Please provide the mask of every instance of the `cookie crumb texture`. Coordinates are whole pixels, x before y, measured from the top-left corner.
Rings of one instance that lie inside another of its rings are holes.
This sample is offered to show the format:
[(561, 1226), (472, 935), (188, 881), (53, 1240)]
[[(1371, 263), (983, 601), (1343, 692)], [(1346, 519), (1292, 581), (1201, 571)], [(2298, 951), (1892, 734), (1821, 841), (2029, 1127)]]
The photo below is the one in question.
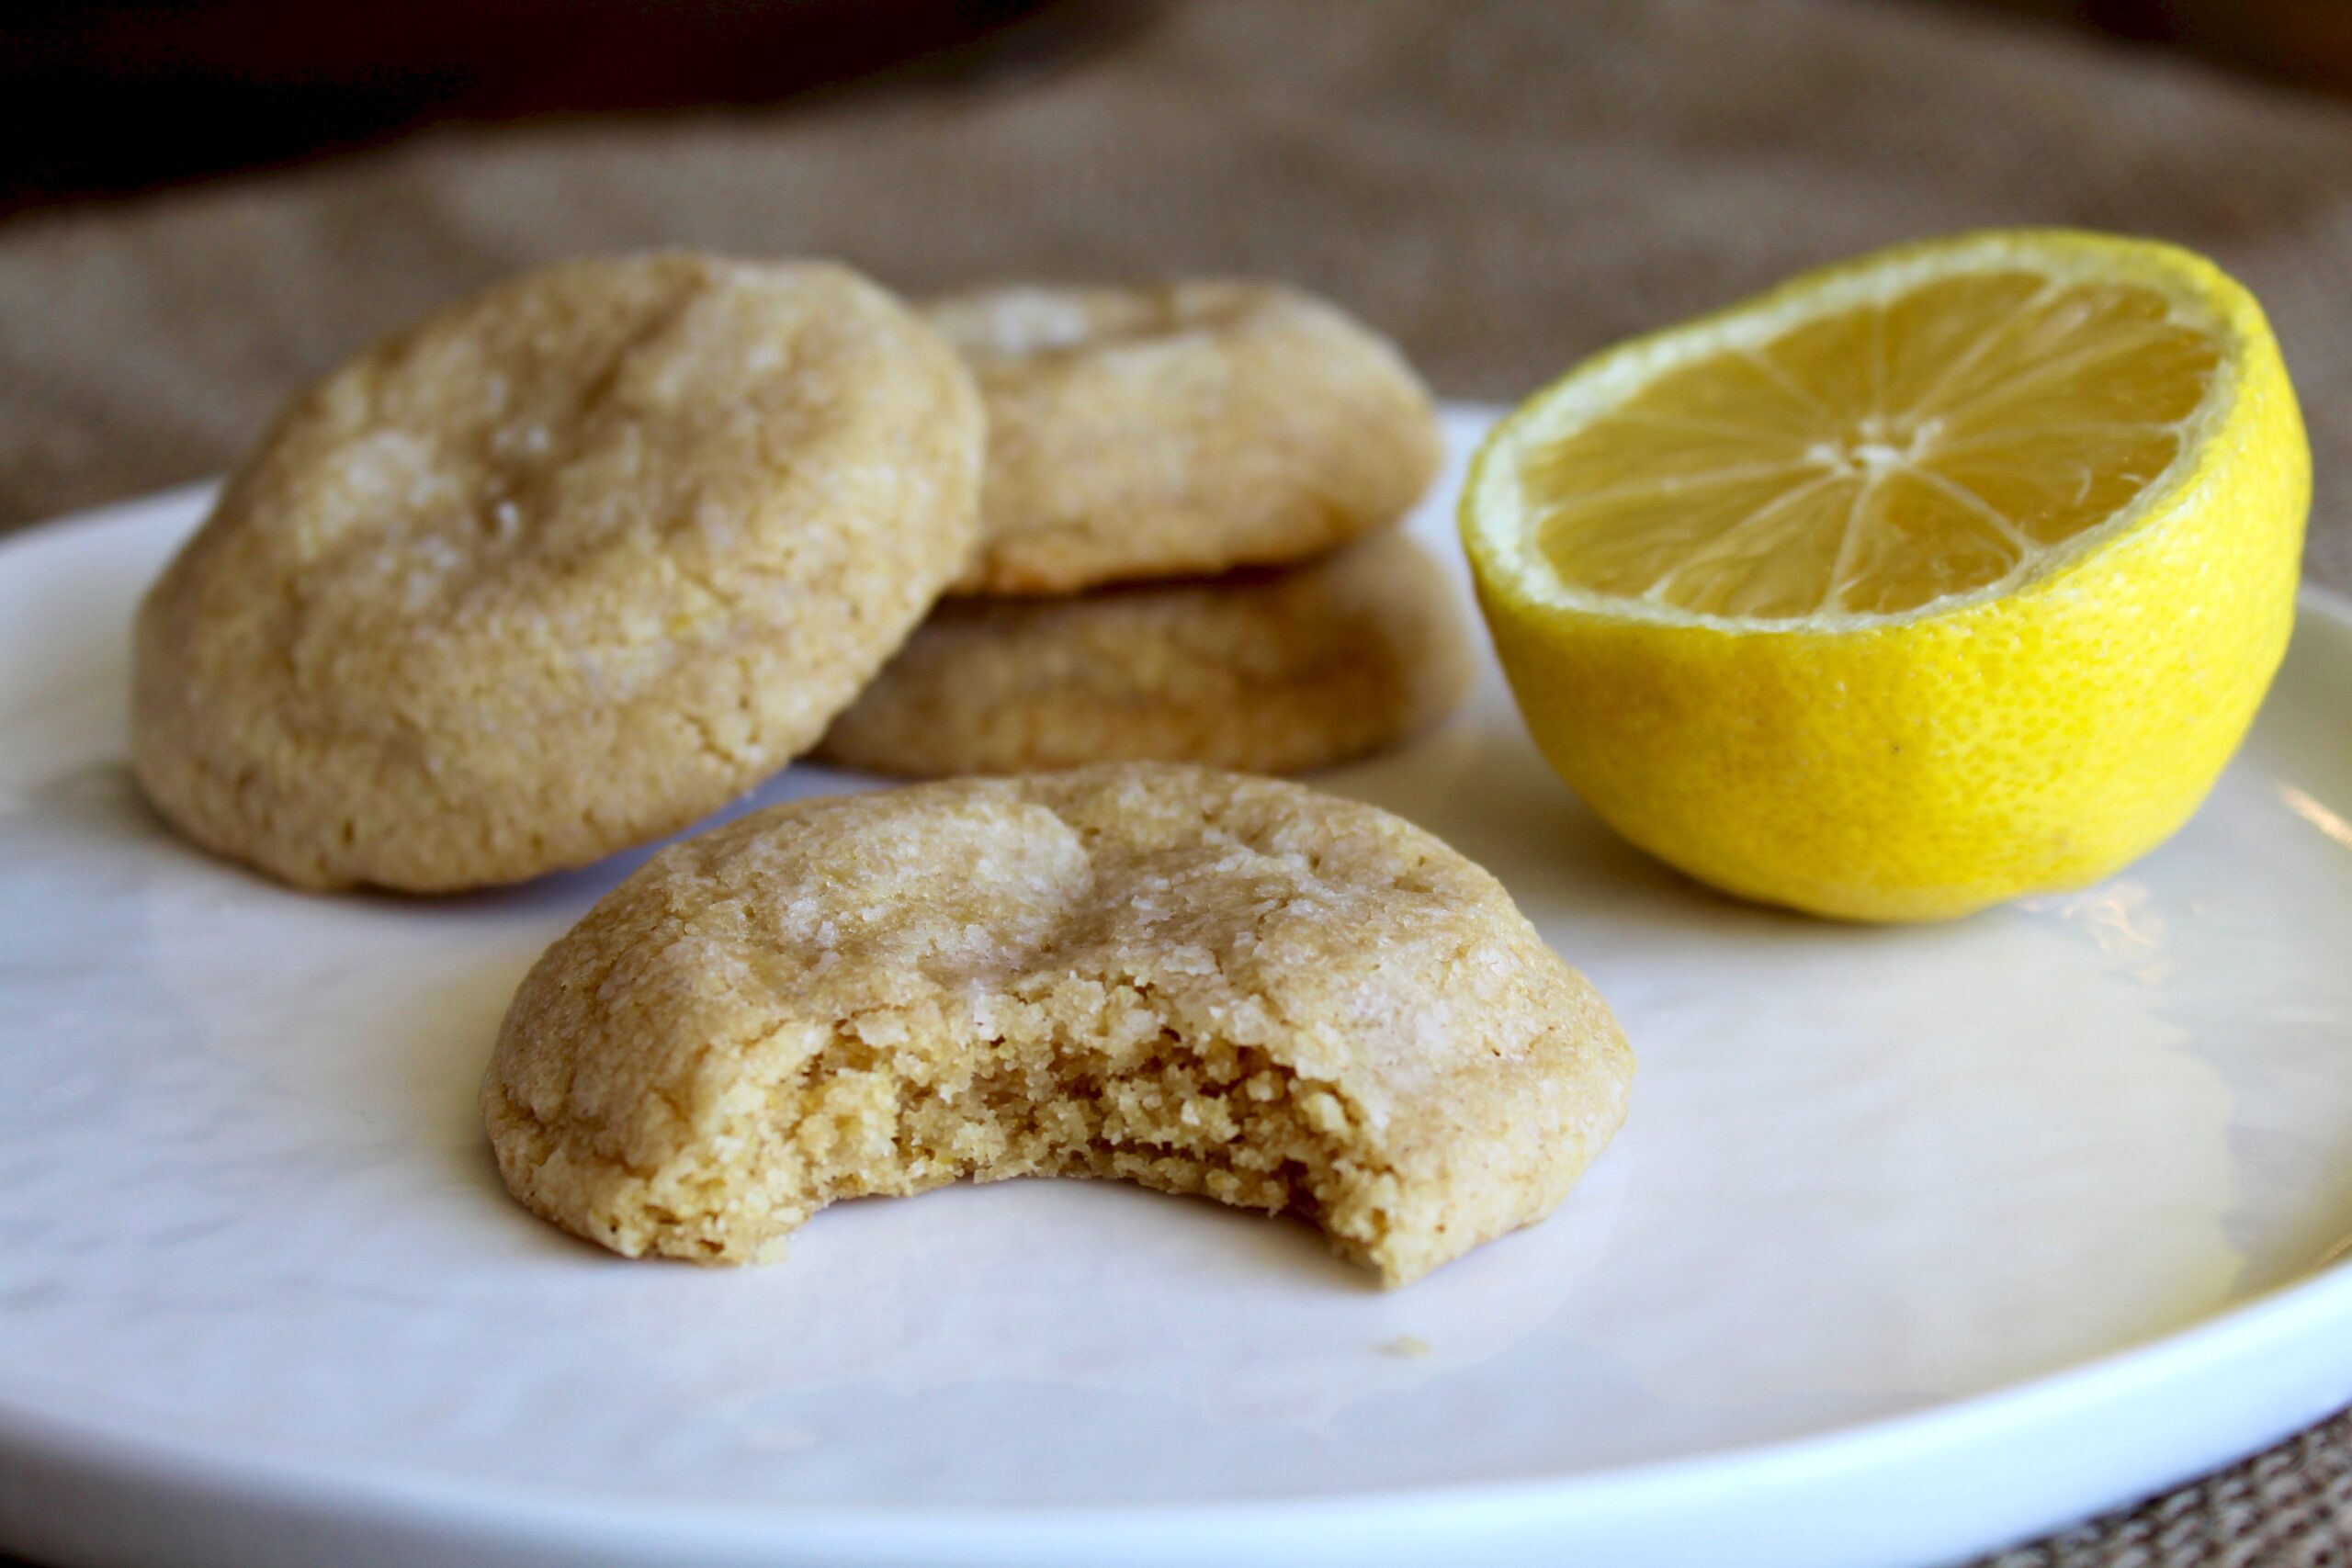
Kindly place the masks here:
[(1410, 539), (1385, 531), (1308, 564), (1185, 582), (1109, 589), (1065, 599), (952, 599), (944, 602), (828, 732), (816, 755), (842, 765), (913, 777), (1011, 773), (1121, 761), (1178, 761), (1276, 774), (1336, 765), (1402, 741), (1439, 720), (1463, 699), (1473, 671), (1459, 597), (1438, 566)]
[(1423, 831), (1385, 812), (1273, 781), (1163, 765), (1117, 765), (1018, 779), (955, 782), (779, 806), (664, 851), (600, 903), (537, 963), (510, 1008), (483, 1089), (484, 1115), (506, 1184), (535, 1213), (618, 1252), (728, 1263), (777, 1257), (786, 1234), (833, 1200), (1031, 1175), (1112, 1178), (1310, 1220), (1342, 1254), (1397, 1285), (1554, 1209), (1623, 1120), (1633, 1060), (1605, 1004), (1537, 935), (1493, 878)]
[(501, 285), (368, 349), (290, 404), (142, 604), (136, 632), (132, 758), (149, 798), (190, 838), (298, 886), (444, 890), (505, 882), (589, 861), (691, 824), (808, 747), (924, 614), (976, 538), (982, 420), (976, 389), (953, 351), (891, 297), (841, 267), (665, 254), (566, 263)]
[(1142, 288), (1011, 287), (970, 291), (930, 302), (923, 314), (969, 362), (982, 391), (989, 424), (981, 546), (954, 589), (965, 594), (1051, 594), (1113, 582), (1190, 576), (1308, 558), (1404, 515), (1433, 480), (1442, 454), (1430, 394), (1396, 348), (1333, 306), (1292, 288), (1216, 280), (1192, 280)]

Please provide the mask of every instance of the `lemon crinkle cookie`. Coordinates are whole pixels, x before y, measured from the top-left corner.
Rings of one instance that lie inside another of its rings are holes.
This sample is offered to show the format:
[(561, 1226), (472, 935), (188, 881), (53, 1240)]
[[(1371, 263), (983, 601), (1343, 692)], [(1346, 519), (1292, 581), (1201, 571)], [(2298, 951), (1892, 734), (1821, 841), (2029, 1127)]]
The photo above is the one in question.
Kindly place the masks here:
[(665, 850), (601, 902), (538, 962), (512, 1003), (482, 1092), (486, 1121), (507, 1185), (525, 1204), (567, 1229), (624, 1253), (731, 1263), (775, 1254), (784, 1235), (833, 1200), (1035, 1174), (1112, 1178), (1310, 1219), (1340, 1252), (1399, 1284), (1554, 1209), (1622, 1120), (1633, 1062), (1608, 1009), (1580, 976), (1547, 949), (1494, 879), (1428, 834), (1385, 812), (1286, 784), (1176, 766), (1135, 763), (998, 781), (959, 781), (776, 807)]
[(982, 545), (954, 586), (965, 593), (1063, 593), (1103, 583), (1203, 574), (1307, 558), (1403, 515), (1432, 480), (1442, 453), (1429, 394), (1395, 348), (1332, 306), (1280, 286), (1196, 279), (1143, 288), (1002, 286), (933, 300), (924, 314), (968, 359), (983, 392), (989, 425)]
[(816, 755), (844, 765), (911, 777), (1014, 773), (1111, 761), (1169, 761), (1276, 773), (1329, 766), (1375, 751), (1420, 732), (1461, 701), (1472, 670), (1456, 591), (1424, 550), (1398, 534), (1384, 531), (1307, 564), (1200, 581), (1139, 585), (1060, 598), (944, 600), (855, 703), (835, 720)]
[(663, 254), (570, 262), (505, 283), (379, 343), (294, 400), (145, 600), (136, 631), (133, 758), (139, 779), (160, 811), (192, 839), (306, 888), (368, 884), (424, 892), (507, 882), (591, 860), (689, 825), (807, 748), (925, 613), (975, 540), (983, 418), (971, 378), (947, 345), (889, 295), (839, 266)]

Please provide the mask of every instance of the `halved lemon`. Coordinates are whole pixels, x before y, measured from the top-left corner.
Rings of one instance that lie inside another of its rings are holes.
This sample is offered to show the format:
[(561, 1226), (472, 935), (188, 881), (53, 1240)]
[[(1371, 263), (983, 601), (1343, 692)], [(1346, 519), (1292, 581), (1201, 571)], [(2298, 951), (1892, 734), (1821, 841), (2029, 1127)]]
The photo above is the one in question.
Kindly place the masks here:
[(2170, 245), (2063, 231), (2015, 231), (1920, 243), (1808, 275), (1729, 311), (1606, 351), (1526, 401), (1484, 444), (1462, 499), (1461, 527), (1498, 652), (1533, 735), (1553, 767), (1627, 839), (1704, 881), (1749, 897), (1864, 920), (1935, 919), (2100, 878), (2168, 837), (2192, 813), (2243, 737), (2288, 642), (2311, 479), (2304, 428), (2276, 344), (2254, 298), (2206, 260)]

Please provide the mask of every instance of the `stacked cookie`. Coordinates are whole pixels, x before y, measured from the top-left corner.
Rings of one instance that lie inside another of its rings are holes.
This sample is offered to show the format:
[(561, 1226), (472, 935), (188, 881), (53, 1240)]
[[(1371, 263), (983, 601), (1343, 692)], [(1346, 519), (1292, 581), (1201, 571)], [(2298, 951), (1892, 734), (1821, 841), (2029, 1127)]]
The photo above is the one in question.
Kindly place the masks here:
[(151, 800), (189, 837), (300, 886), (448, 890), (521, 880), (677, 831), (819, 744), (829, 760), (894, 773), (1006, 773), (1110, 760), (1169, 760), (1279, 773), (1335, 762), (1409, 734), (1457, 699), (1468, 668), (1454, 600), (1430, 560), (1391, 530), (1433, 474), (1439, 449), (1428, 398), (1396, 352), (1330, 308), (1283, 288), (1204, 282), (1135, 290), (1007, 290), (940, 301), (920, 314), (842, 267), (672, 254), (572, 262), (510, 281), (377, 344), (293, 401), (147, 599), (137, 627), (133, 762)]
[(1442, 455), (1429, 397), (1396, 350), (1327, 304), (1282, 288), (1202, 280), (1145, 289), (1013, 288), (936, 300), (924, 313), (975, 370), (989, 424), (980, 547), (942, 605), (828, 734), (818, 755), (851, 766), (910, 776), (1009, 773), (1113, 760), (1182, 761), (1268, 773), (1323, 767), (1382, 748), (1423, 728), (1459, 701), (1470, 670), (1455, 598), (1431, 560), (1393, 527), (1429, 486)]

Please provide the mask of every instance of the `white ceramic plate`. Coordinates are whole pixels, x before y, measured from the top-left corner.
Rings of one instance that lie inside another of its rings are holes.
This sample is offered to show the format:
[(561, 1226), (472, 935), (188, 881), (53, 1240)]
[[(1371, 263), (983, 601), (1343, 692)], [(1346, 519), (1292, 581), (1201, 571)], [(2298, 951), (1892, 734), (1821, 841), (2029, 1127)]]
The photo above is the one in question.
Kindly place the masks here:
[[(0, 555), (0, 1547), (106, 1568), (427, 1563), (880, 1564), (1893, 1563), (1957, 1557), (2116, 1502), (2251, 1450), (2352, 1397), (2352, 626), (2335, 601), (2307, 597), (2290, 660), (2246, 750), (2187, 831), (2099, 888), (1926, 930), (1840, 927), (1727, 902), (1664, 872), (1601, 831), (1537, 760), (1494, 672), (1463, 715), (1408, 752), (1319, 781), (1404, 812), (1484, 863), (1613, 1002), (1644, 1062), (1627, 1130), (1556, 1216), (1392, 1294), (1326, 1258), (1305, 1229), (1106, 1185), (1031, 1182), (841, 1206), (809, 1224), (782, 1267), (722, 1272), (621, 1260), (558, 1235), (503, 1196), (475, 1122), (473, 1092), (500, 1012), (530, 958), (640, 856), (505, 894), (433, 901), (299, 896), (184, 847), (141, 808), (124, 766), (126, 628), (135, 598), (203, 505), (190, 491), (32, 533)], [(849, 776), (796, 767), (761, 798), (858, 787)], [(1441, 505), (1419, 525), (1455, 560)]]

